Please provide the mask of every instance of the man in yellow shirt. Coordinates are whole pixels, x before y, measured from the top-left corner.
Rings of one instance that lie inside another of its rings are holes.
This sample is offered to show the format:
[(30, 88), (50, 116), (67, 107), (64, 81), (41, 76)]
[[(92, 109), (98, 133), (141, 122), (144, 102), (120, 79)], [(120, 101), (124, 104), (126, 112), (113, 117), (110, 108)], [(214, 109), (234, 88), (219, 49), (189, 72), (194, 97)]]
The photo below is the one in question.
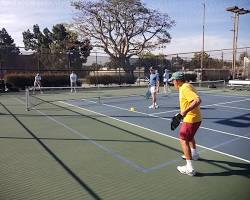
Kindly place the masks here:
[(201, 111), (199, 106), (201, 102), (201, 100), (197, 92), (193, 86), (185, 81), (184, 72), (175, 72), (169, 80), (169, 81), (173, 81), (175, 88), (179, 90), (180, 112), (183, 118), (183, 122), (179, 132), (179, 136), (182, 149), (184, 153), (183, 158), (186, 158), (186, 165), (177, 167), (178, 171), (181, 173), (193, 176), (196, 174), (195, 170), (193, 166), (192, 160), (198, 160), (199, 156), (196, 147), (196, 143), (194, 137), (201, 123), (202, 119)]

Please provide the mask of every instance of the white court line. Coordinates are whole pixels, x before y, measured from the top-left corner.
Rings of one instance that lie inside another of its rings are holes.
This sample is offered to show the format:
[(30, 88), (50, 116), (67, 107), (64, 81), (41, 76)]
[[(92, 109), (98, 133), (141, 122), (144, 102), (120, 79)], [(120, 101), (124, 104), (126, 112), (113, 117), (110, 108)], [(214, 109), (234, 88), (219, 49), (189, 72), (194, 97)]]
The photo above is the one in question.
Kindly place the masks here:
[(250, 109), (246, 108), (236, 107), (221, 105), (216, 105), (219, 107), (223, 107), (236, 109), (243, 110), (250, 110)]
[[(250, 137), (243, 136), (227, 132), (214, 129), (209, 128), (202, 126), (199, 127), (206, 130), (214, 131), (212, 132), (217, 132), (228, 135), (237, 137), (246, 139), (250, 139)], [(134, 111), (134, 112), (148, 116), (158, 118), (164, 120), (170, 121), (172, 119), (163, 118), (155, 115), (155, 112), (154, 114), (150, 114), (137, 111)], [(101, 104), (108, 107), (116, 108), (121, 110), (125, 110), (128, 111), (128, 109), (122, 108), (117, 106), (106, 104)], [(96, 103), (98, 102), (93, 101), (89, 101), (89, 102)], [(83, 99), (81, 100), (87, 101), (89, 100), (85, 100)]]
[(198, 93), (201, 93), (206, 94), (212, 96), (228, 97), (231, 98), (233, 97), (238, 98), (245, 98), (248, 96), (244, 96), (232, 95), (225, 95), (213, 94), (215, 93), (200, 91), (202, 92), (198, 91)]
[[(159, 132), (148, 128), (146, 128), (142, 126), (131, 123), (117, 118), (113, 117), (100, 113), (75, 105), (68, 103), (60, 101), (59, 102), (61, 103), (70, 106), (75, 107), (82, 110), (93, 113), (98, 114), (98, 115), (106, 117), (117, 121), (131, 125), (139, 128), (153, 132), (163, 136), (171, 138), (179, 141), (179, 139), (175, 137)], [(205, 149), (230, 157), (240, 160), (245, 162), (250, 163), (250, 160), (248, 160), (235, 156), (229, 154), (216, 150), (200, 145), (197, 144), (197, 146), (198, 146)], [(156, 116), (151, 116), (159, 118)], [(95, 101), (94, 103), (96, 103)], [(140, 113), (139, 111), (138, 113)]]
[[(250, 140), (250, 137), (243, 136), (227, 132), (214, 129), (209, 128), (202, 126), (199, 127), (199, 128), (212, 131), (214, 132), (218, 132), (224, 134), (232, 136), (246, 139)], [(144, 115), (152, 117), (157, 118), (164, 120), (170, 121), (171, 119), (164, 118), (157, 116), (154, 114), (150, 114), (137, 111), (132, 111), (143, 115)], [(121, 107), (120, 107), (112, 105), (106, 104), (101, 104), (108, 107), (116, 108), (121, 110), (125, 110), (127, 111), (129, 110)], [(81, 100), (91, 102), (96, 104), (98, 103), (94, 101), (90, 101), (88, 100), (83, 99)]]
[[(204, 108), (214, 106), (220, 106), (221, 105), (233, 103), (245, 101), (249, 101), (250, 99), (248, 98), (246, 99), (238, 100), (226, 102), (219, 103), (206, 105), (200, 107), (200, 108)], [(163, 112), (154, 113), (154, 115), (162, 114), (172, 112), (181, 111), (179, 110), (173, 110), (169, 111)]]
[(180, 109), (178, 109), (174, 110), (167, 111), (155, 113), (153, 114), (155, 115), (167, 113), (174, 112), (180, 112)]

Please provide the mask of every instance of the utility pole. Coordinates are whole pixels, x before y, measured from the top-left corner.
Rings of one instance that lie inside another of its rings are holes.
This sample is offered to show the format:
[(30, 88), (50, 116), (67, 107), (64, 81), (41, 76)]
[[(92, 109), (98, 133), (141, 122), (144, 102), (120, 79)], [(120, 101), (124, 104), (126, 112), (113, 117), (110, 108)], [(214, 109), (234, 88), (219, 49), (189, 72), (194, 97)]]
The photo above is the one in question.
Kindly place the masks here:
[(225, 10), (234, 13), (234, 21), (233, 38), (233, 51), (232, 68), (232, 75), (233, 79), (235, 79), (236, 65), (237, 49), (238, 32), (239, 15), (243, 15), (249, 13), (250, 13), (250, 10), (247, 10), (243, 8), (239, 8), (236, 6), (232, 6), (234, 7), (229, 7)]
[(204, 80), (203, 79), (203, 71), (204, 57), (204, 37), (205, 33), (204, 35), (205, 29), (205, 2), (204, 0), (203, 7), (203, 25), (202, 40), (202, 47), (201, 62), (201, 76), (200, 81)]

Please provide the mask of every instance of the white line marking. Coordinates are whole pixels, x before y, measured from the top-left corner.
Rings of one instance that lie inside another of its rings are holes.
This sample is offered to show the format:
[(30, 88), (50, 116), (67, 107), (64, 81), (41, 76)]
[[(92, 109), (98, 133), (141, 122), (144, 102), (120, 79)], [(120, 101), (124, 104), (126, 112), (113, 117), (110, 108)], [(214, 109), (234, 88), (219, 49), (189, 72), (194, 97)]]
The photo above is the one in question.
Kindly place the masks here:
[[(250, 140), (250, 137), (243, 136), (227, 132), (214, 129), (209, 128), (202, 126), (199, 127), (202, 129), (209, 130), (211, 131), (220, 133), (232, 136), (246, 139)], [(154, 114), (150, 114), (137, 111), (133, 111), (136, 113), (137, 113), (148, 116), (161, 119), (164, 120), (170, 121), (171, 119), (164, 118), (157, 116)], [(106, 104), (101, 104), (108, 107), (116, 108), (121, 110), (125, 110), (128, 111), (128, 109), (122, 108), (117, 106)], [(83, 99), (81, 100), (91, 102), (96, 104), (98, 103), (94, 101), (90, 101), (88, 100)]]
[(174, 110), (167, 111), (155, 113), (153, 114), (155, 115), (167, 113), (174, 112), (180, 112), (180, 109), (178, 109)]
[(245, 98), (248, 96), (244, 96), (232, 95), (220, 95), (209, 92), (201, 91), (197, 91), (200, 93), (207, 94), (209, 96), (215, 96), (226, 97), (233, 98), (231, 97), (240, 98)]
[(250, 140), (250, 137), (243, 136), (231, 133), (223, 131), (218, 130), (205, 127), (201, 126), (199, 127), (206, 130), (209, 130), (215, 132), (216, 132), (228, 135), (237, 137), (246, 139)]
[[(245, 101), (249, 101), (250, 100), (248, 97), (247, 99), (239, 100), (232, 101), (219, 103), (206, 105), (200, 107), (200, 108), (204, 108), (214, 106), (220, 106), (221, 105), (233, 103)], [(153, 114), (155, 115), (162, 114), (166, 113), (180, 111), (178, 110), (170, 110), (170, 111), (155, 113)]]
[(223, 107), (236, 109), (243, 110), (250, 110), (250, 109), (246, 108), (236, 107), (221, 105), (216, 105), (219, 107)]
[(250, 99), (249, 98), (245, 98), (247, 99), (237, 100), (226, 102), (219, 103), (215, 104), (206, 105), (202, 106), (205, 107), (217, 105), (222, 105), (232, 103), (240, 102), (245, 101), (249, 101)]
[[(179, 139), (175, 137), (159, 132), (148, 128), (143, 127), (139, 125), (138, 125), (116, 118), (100, 113), (84, 108), (71, 104), (64, 102), (60, 101), (60, 103), (65, 104), (69, 106), (75, 107), (82, 110), (93, 113), (98, 114), (98, 115), (106, 117), (117, 121), (122, 122), (126, 124), (128, 124), (142, 129), (156, 133), (160, 135), (174, 139), (179, 141)], [(197, 146), (198, 146), (205, 149), (230, 157), (240, 160), (245, 162), (250, 163), (250, 160), (248, 160), (235, 156), (216, 150), (200, 145), (197, 144)], [(158, 116), (154, 116), (152, 117), (156, 117)]]

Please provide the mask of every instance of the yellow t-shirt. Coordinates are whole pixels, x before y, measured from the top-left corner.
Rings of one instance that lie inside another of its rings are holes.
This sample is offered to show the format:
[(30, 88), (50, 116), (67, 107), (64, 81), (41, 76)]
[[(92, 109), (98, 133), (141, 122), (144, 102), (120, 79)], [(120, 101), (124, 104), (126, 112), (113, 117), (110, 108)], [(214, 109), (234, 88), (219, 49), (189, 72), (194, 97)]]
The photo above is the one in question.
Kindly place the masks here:
[[(185, 83), (179, 88), (179, 92), (180, 106), (181, 111), (183, 111), (188, 107), (189, 107), (192, 101), (198, 98), (199, 98), (198, 94), (194, 87), (190, 84), (189, 83)], [(201, 111), (199, 106), (195, 108), (187, 113), (183, 120), (184, 122), (191, 123), (200, 122), (202, 119)]]

